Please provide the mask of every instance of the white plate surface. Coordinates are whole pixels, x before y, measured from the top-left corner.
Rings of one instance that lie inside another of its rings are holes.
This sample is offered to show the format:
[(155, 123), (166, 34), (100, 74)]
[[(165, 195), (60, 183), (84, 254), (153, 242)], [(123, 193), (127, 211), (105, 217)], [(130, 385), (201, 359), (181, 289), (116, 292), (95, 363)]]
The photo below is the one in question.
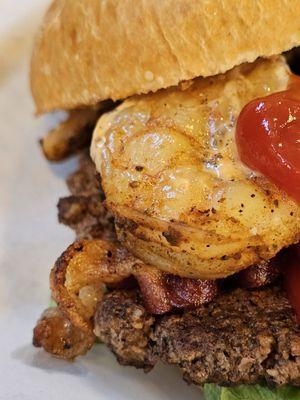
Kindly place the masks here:
[(44, 159), (39, 149), (38, 140), (49, 127), (49, 119), (35, 119), (28, 86), (28, 65), (32, 36), (38, 24), (48, 0), (0, 0), (0, 220), (0, 366), (0, 400), (61, 400), (144, 399), (201, 400), (201, 391), (183, 382), (177, 369), (160, 365), (147, 375), (132, 368), (119, 366), (109, 351), (102, 345), (96, 346), (88, 355), (73, 363), (69, 363), (52, 358), (41, 350), (31, 347), (32, 329), (42, 309), (47, 305), (49, 297), (48, 281), (49, 269), (55, 259), (74, 238), (71, 231), (57, 223), (55, 206), (59, 197), (68, 193), (63, 179), (75, 166), (74, 159), (58, 166), (50, 166)]

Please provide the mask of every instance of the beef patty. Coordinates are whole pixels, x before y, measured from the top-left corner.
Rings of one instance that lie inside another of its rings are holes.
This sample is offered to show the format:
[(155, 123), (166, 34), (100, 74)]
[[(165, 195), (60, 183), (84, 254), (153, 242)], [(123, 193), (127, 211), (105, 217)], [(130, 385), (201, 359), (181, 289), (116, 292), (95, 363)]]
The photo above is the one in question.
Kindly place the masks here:
[(94, 238), (105, 239), (116, 239), (115, 229), (112, 216), (105, 207), (105, 201), (104, 194), (101, 188), (101, 181), (99, 176), (96, 172), (95, 166), (89, 156), (87, 151), (83, 151), (79, 158), (79, 169), (67, 178), (67, 185), (72, 195), (60, 199), (58, 203), (58, 216), (59, 222), (63, 223), (75, 231), (77, 239), (90, 239)]
[(277, 385), (288, 384), (300, 385), (300, 332), (294, 314), (282, 289), (279, 286), (262, 290), (250, 291), (243, 289), (236, 289), (227, 293), (223, 293), (212, 302), (191, 311), (154, 318), (149, 315), (143, 306), (138, 293), (122, 291), (114, 291), (106, 295), (95, 315), (95, 333), (116, 355), (120, 363), (139, 367), (143, 367), (147, 370), (159, 360), (179, 366), (188, 382), (199, 384), (210, 382), (226, 385), (266, 381)]

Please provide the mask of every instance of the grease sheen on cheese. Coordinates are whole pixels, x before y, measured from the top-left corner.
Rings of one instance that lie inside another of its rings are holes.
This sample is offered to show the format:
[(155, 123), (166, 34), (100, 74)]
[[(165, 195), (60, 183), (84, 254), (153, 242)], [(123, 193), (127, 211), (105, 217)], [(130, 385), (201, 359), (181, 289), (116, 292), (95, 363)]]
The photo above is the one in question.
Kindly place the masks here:
[(137, 257), (166, 271), (183, 276), (211, 279), (226, 276), (255, 263), (272, 257), (283, 247), (299, 240), (300, 224), (300, 207), (265, 178), (243, 166), (238, 155), (235, 139), (236, 120), (241, 110), (250, 100), (286, 89), (291, 73), (282, 57), (240, 66), (224, 75), (205, 79), (199, 78), (187, 83), (152, 94), (137, 96), (125, 101), (113, 111), (101, 117), (95, 129), (91, 151), (92, 156), (100, 173), (108, 207), (116, 217), (119, 238)]

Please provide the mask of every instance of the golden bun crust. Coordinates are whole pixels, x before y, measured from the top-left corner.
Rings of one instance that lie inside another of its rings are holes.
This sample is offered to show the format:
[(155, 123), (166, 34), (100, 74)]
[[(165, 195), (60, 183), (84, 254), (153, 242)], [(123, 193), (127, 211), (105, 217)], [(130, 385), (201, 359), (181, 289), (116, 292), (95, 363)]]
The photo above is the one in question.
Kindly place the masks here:
[(300, 44), (300, 0), (258, 0), (254, 1), (242, 0), (104, 0), (55, 0), (48, 11), (36, 40), (31, 63), (31, 86), (37, 112), (41, 113), (59, 109), (70, 109), (108, 99), (119, 100), (135, 94), (146, 93), (175, 85), (181, 81), (200, 76), (206, 77), (222, 73), (244, 62), (252, 62), (258, 57), (266, 57), (280, 53)]

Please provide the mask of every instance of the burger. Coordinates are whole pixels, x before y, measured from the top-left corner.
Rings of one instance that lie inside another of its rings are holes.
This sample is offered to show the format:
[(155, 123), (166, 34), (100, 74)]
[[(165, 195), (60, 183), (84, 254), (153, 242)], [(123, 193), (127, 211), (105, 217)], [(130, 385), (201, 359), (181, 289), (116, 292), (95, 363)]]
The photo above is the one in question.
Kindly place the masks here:
[(55, 0), (50, 7), (35, 41), (31, 65), (31, 88), (38, 115), (62, 109), (68, 113), (66, 119), (41, 140), (42, 149), (49, 161), (58, 161), (80, 151), (79, 169), (67, 179), (70, 196), (60, 199), (58, 205), (59, 221), (73, 228), (77, 238), (56, 261), (50, 275), (51, 294), (55, 304), (43, 313), (34, 329), (33, 344), (60, 358), (71, 360), (86, 353), (99, 341), (107, 345), (121, 364), (151, 370), (158, 361), (178, 366), (187, 382), (203, 387), (207, 399), (300, 399), (300, 260), (300, 80), (296, 73), (300, 63), (300, 1), (262, 0), (257, 1), (205, 0)]

